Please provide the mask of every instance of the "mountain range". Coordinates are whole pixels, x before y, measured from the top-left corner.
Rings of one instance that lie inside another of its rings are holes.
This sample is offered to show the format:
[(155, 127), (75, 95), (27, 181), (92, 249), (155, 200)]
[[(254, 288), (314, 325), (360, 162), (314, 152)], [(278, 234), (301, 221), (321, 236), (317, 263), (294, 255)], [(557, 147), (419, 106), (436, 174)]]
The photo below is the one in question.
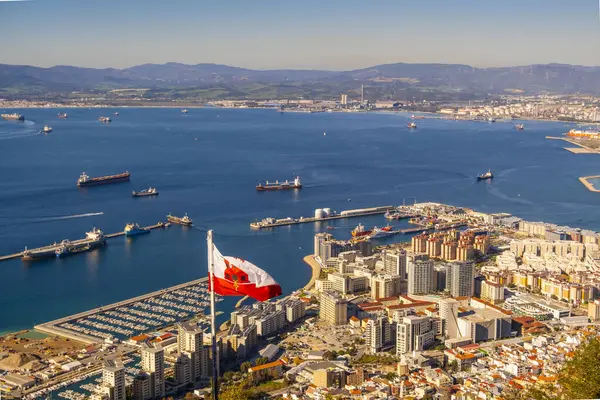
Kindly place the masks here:
[(344, 71), (308, 70), (255, 70), (216, 64), (195, 64), (168, 63), (164, 64), (145, 64), (123, 69), (100, 69), (66, 66), (42, 67), (0, 64), (0, 98), (72, 97), (76, 94), (107, 93), (114, 95), (114, 89), (145, 89), (143, 97), (170, 99), (271, 98), (330, 98), (344, 92), (357, 97), (361, 85), (365, 85), (365, 97), (369, 99), (384, 99), (397, 100), (415, 98), (465, 100), (510, 93), (536, 94), (545, 93), (569, 94), (573, 93), (600, 94), (600, 67), (593, 67), (559, 64), (544, 64), (514, 67), (480, 68), (457, 64), (416, 64), (398, 63), (373, 66), (368, 68)]

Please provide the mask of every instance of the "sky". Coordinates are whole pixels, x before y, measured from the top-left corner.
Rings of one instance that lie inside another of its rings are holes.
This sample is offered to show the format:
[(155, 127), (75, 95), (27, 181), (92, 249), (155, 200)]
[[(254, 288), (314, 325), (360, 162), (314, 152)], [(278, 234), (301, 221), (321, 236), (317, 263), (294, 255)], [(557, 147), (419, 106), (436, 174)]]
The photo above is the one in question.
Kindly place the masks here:
[(600, 20), (599, 3), (595, 0), (258, 0), (44, 0), (12, 1), (0, 0), (0, 63), (42, 66), (71, 65), (98, 68), (122, 68), (147, 63), (179, 62), (188, 64), (215, 63), (257, 69), (289, 68), (345, 70), (396, 62), (419, 63), (456, 63), (482, 67), (522, 65), (553, 62), (584, 65), (600, 65)]

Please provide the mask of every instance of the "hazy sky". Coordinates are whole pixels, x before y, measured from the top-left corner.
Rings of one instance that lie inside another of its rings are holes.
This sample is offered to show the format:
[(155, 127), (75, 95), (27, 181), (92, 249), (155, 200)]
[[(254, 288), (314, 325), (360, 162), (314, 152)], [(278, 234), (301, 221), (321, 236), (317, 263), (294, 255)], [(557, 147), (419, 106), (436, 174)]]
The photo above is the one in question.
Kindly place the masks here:
[(46, 66), (71, 65), (94, 67), (126, 67), (144, 63), (182, 62), (192, 64), (210, 62), (252, 68), (307, 68), (350, 69), (395, 62), (424, 62), (461, 63), (482, 67), (554, 62), (600, 66), (600, 22), (598, 0), (276, 0), (160, 0), (34, 0), (21, 2), (0, 0), (0, 63)]

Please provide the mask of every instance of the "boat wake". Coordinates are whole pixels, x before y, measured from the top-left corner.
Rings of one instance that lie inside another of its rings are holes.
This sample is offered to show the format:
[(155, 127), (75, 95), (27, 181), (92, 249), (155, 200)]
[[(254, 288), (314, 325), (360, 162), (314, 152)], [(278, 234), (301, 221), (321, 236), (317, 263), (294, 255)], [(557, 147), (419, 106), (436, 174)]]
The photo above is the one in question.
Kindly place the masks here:
[(39, 222), (54, 221), (65, 220), (83, 218), (102, 215), (105, 214), (102, 212), (97, 212), (93, 213), (88, 213), (69, 215), (65, 216), (45, 217), (32, 219), (31, 222)]

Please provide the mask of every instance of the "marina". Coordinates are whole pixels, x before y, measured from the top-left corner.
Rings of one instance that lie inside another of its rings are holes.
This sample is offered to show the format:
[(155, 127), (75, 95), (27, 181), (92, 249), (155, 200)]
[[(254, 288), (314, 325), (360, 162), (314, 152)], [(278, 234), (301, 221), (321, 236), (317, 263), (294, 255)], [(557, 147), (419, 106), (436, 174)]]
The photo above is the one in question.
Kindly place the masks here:
[(315, 209), (315, 217), (303, 217), (295, 218), (289, 217), (281, 219), (270, 218), (266, 218), (260, 221), (251, 222), (250, 227), (253, 229), (260, 229), (299, 224), (306, 223), (311, 223), (331, 220), (367, 216), (371, 215), (384, 214), (395, 209), (395, 206), (381, 206), (377, 207), (342, 211), (338, 213), (328, 208), (320, 209)]
[[(115, 343), (124, 341), (133, 336), (155, 331), (183, 320), (187, 320), (199, 315), (203, 316), (204, 310), (208, 308), (210, 298), (207, 285), (208, 278), (206, 277), (178, 285), (69, 316), (35, 326), (36, 330), (53, 335), (57, 335), (89, 344), (100, 343), (107, 341)], [(219, 296), (216, 301), (223, 301)]]
[[(37, 258), (51, 257), (55, 255), (57, 250), (64, 244), (55, 242), (54, 244), (37, 248), (29, 249), (26, 248), (23, 252), (16, 253), (3, 256), (0, 256), (0, 261), (4, 261), (22, 257), (24, 261), (27, 261), (26, 255), (34, 253), (41, 256)], [(149, 231), (154, 229), (170, 227), (170, 222), (159, 222), (157, 224), (140, 228)], [(86, 238), (68, 242), (71, 246), (85, 246), (90, 239)], [(104, 239), (113, 238), (126, 235), (125, 231), (119, 232), (104, 235)]]

